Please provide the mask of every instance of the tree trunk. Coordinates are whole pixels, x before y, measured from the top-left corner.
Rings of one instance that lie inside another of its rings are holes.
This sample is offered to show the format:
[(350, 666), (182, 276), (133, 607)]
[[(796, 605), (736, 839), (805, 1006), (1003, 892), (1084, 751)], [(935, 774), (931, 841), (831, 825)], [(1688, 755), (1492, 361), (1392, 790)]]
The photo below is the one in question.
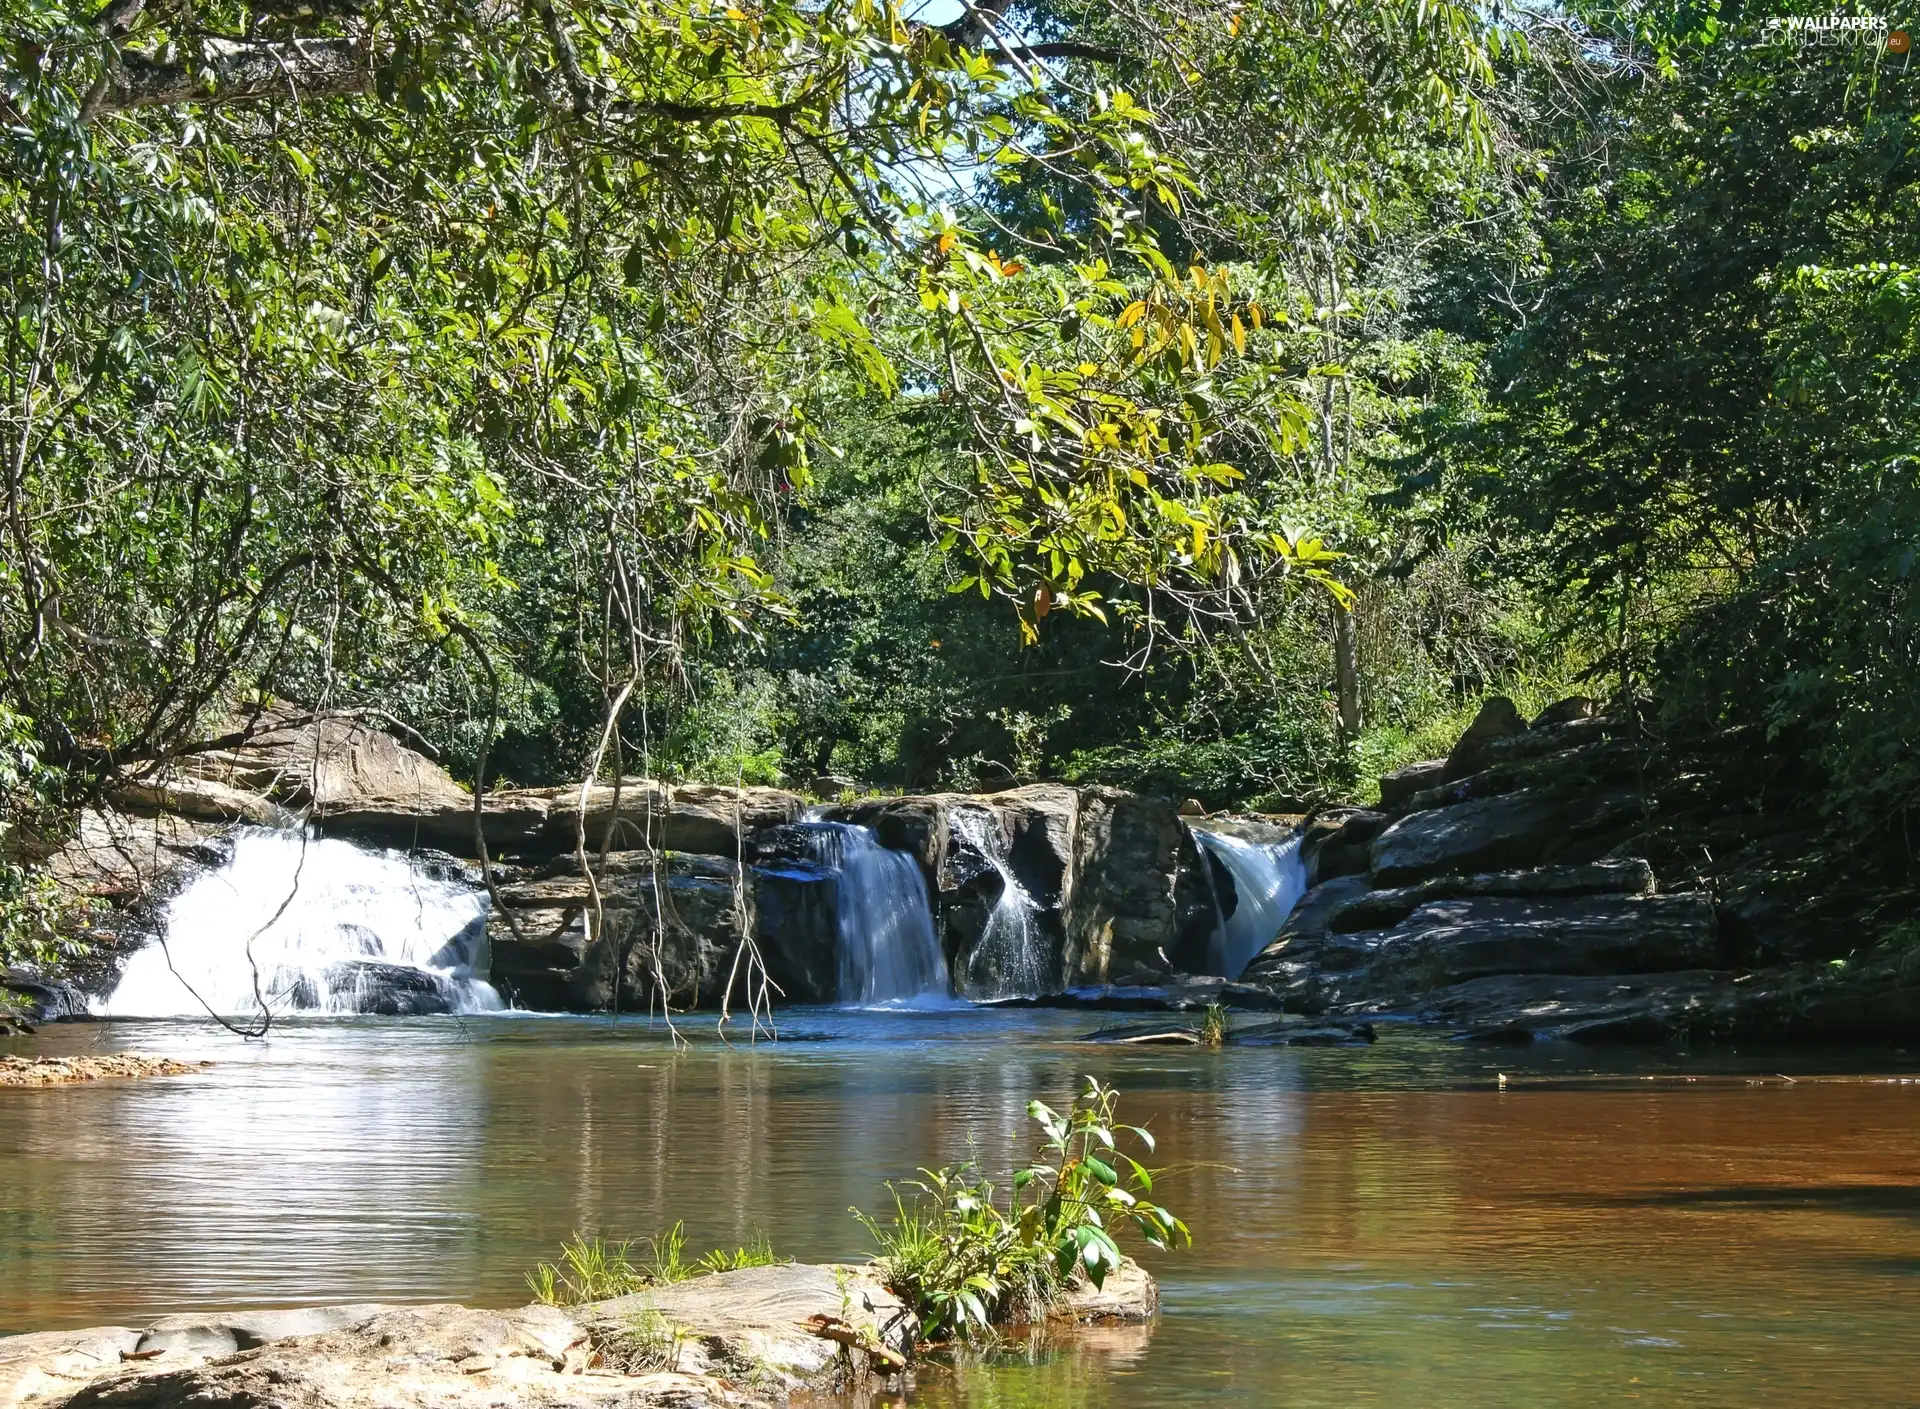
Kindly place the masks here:
[(1361, 728), (1357, 636), (1355, 616), (1353, 606), (1335, 603), (1333, 608), (1334, 618), (1334, 643), (1339, 729), (1342, 742), (1350, 744), (1357, 738)]

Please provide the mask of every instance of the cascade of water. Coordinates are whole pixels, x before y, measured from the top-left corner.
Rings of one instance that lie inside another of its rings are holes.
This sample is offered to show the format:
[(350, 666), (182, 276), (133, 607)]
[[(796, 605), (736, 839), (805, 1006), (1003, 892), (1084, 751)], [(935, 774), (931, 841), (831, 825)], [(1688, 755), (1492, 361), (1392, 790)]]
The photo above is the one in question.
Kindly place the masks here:
[(994, 818), (984, 810), (958, 809), (949, 813), (949, 826), (954, 833), (980, 853), (999, 875), (1002, 885), (1000, 896), (966, 965), (967, 992), (981, 998), (1030, 997), (1044, 992), (1047, 982), (1044, 946), (1038, 922), (1040, 907), (1010, 868), (1006, 846)]
[(800, 824), (814, 859), (836, 872), (839, 992), (842, 1003), (864, 1006), (923, 998), (947, 999), (950, 990), (947, 966), (934, 931), (925, 880), (911, 855), (881, 847), (870, 828), (844, 823), (809, 820)]
[(251, 1017), (264, 1005), (273, 1012), (375, 1013), (468, 1012), (500, 1009), (498, 993), (485, 981), (487, 900), (464, 887), (423, 874), (403, 853), (368, 851), (341, 840), (308, 838), (297, 832), (250, 829), (237, 835), (227, 863), (198, 877), (164, 907), (159, 940), (132, 955), (110, 997), (93, 1005), (103, 1017), (205, 1016)]
[(1231, 916), (1217, 926), (1209, 961), (1218, 965), (1217, 972), (1228, 979), (1238, 978), (1252, 959), (1271, 943), (1306, 890), (1306, 867), (1300, 855), (1301, 836), (1297, 834), (1281, 843), (1265, 844), (1195, 827), (1192, 831), (1197, 844), (1223, 865), (1232, 878), (1237, 902)]

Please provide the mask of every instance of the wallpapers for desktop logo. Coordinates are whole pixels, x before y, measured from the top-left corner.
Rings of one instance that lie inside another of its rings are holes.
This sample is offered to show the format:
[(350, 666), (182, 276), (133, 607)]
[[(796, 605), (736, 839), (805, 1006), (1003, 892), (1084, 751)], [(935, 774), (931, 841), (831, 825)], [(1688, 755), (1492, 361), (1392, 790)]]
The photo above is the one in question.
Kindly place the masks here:
[(1907, 30), (1895, 27), (1885, 16), (1832, 13), (1824, 16), (1778, 16), (1767, 19), (1765, 30), (1770, 41), (1803, 47), (1859, 47), (1878, 48), (1897, 55), (1909, 53), (1912, 40)]

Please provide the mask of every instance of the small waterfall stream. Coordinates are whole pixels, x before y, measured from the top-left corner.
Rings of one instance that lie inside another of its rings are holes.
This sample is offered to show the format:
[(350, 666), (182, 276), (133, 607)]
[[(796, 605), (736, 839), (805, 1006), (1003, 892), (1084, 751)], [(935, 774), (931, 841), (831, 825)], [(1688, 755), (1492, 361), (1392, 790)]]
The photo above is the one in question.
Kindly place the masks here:
[(916, 861), (906, 853), (883, 848), (869, 828), (840, 822), (808, 821), (798, 825), (806, 833), (814, 859), (836, 873), (839, 1001), (859, 1007), (929, 998), (943, 1003), (951, 997), (947, 965), (935, 934), (925, 880)]
[(1007, 849), (994, 816), (982, 810), (956, 809), (948, 815), (951, 830), (977, 851), (995, 869), (1002, 883), (1002, 891), (966, 964), (966, 992), (975, 998), (1032, 997), (1046, 991), (1047, 979), (1043, 941), (1038, 924), (1040, 908), (1010, 867)]
[(132, 955), (110, 997), (93, 1005), (98, 1015), (111, 1017), (254, 1016), (264, 1002), (275, 1015), (291, 1012), (412, 1014), (498, 1010), (503, 1004), (485, 980), (487, 900), (466, 887), (422, 873), (403, 853), (369, 851), (337, 839), (313, 839), (296, 832), (251, 829), (238, 833), (226, 863), (200, 875), (166, 905), (161, 922), (162, 938)]
[(1307, 888), (1306, 867), (1300, 855), (1302, 836), (1298, 833), (1284, 842), (1265, 844), (1195, 826), (1191, 829), (1196, 843), (1223, 866), (1233, 879), (1236, 901), (1233, 912), (1215, 930), (1209, 960), (1219, 975), (1236, 980), (1255, 956), (1272, 942)]

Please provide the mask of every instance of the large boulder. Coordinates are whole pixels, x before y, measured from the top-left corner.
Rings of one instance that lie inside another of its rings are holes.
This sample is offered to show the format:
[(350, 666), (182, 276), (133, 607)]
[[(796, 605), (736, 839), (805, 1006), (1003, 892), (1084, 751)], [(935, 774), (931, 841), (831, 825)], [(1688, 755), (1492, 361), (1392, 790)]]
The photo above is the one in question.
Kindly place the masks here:
[(1719, 959), (1713, 906), (1703, 894), (1661, 896), (1513, 897), (1474, 896), (1427, 902), (1390, 930), (1370, 934), (1369, 981), (1377, 986), (1421, 989), (1496, 975), (1525, 974), (1602, 975), (1713, 967)]
[(1650, 895), (1656, 890), (1652, 871), (1645, 859), (1631, 858), (1523, 870), (1440, 877), (1411, 886), (1370, 891), (1339, 903), (1326, 917), (1327, 930), (1346, 932), (1392, 926), (1429, 901), (1475, 896), (1508, 897), (1599, 895), (1611, 894)]
[(1429, 992), (1418, 1009), (1423, 1020), (1454, 1026), (1472, 1040), (1497, 1042), (1567, 1040), (1593, 1043), (1659, 1041), (1682, 1034), (1708, 1011), (1716, 994), (1726, 992), (1737, 974), (1714, 970), (1684, 970), (1657, 973), (1597, 976), (1522, 974), (1487, 976)]
[(1563, 793), (1547, 789), (1530, 789), (1407, 815), (1386, 828), (1370, 844), (1370, 867), (1375, 886), (1401, 886), (1445, 874), (1526, 868), (1578, 852), (1578, 842), (1638, 816), (1641, 806), (1637, 795), (1621, 790)]
[(1477, 771), (1484, 766), (1487, 747), (1496, 741), (1525, 733), (1528, 726), (1514, 702), (1505, 696), (1495, 696), (1486, 700), (1449, 755), (1442, 772), (1443, 780), (1452, 780)]
[(1065, 916), (1065, 978), (1069, 985), (1121, 982), (1136, 973), (1165, 973), (1168, 965), (1162, 954), (1176, 942), (1180, 927), (1180, 907), (1176, 889), (1181, 873), (1196, 874), (1198, 861), (1191, 838), (1170, 801), (1099, 787), (1082, 792), (1075, 840), (1073, 878)]

